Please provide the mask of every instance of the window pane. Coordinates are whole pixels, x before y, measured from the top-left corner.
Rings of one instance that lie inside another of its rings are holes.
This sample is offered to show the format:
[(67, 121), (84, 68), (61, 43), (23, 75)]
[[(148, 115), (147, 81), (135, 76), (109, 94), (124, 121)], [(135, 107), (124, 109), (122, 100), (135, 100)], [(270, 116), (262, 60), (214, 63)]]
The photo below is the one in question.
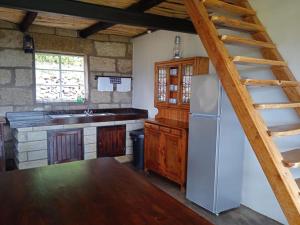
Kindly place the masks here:
[(66, 71), (62, 71), (62, 85), (79, 85), (77, 84), (83, 85), (84, 83), (84, 72), (80, 72)]
[(60, 91), (60, 87), (58, 86), (37, 86), (36, 89), (36, 97), (38, 101), (48, 102), (51, 101), (56, 101), (56, 102), (60, 100), (60, 96), (59, 95)]
[(63, 86), (62, 89), (62, 99), (65, 101), (75, 101), (80, 97), (84, 98), (85, 94), (84, 93), (84, 86), (83, 86), (77, 85), (79, 86)]
[(35, 64), (37, 69), (59, 69), (59, 56), (57, 55), (52, 54), (36, 53), (35, 56)]
[(60, 83), (60, 78), (59, 71), (47, 70), (36, 70), (36, 84), (41, 85), (59, 85)]
[(80, 56), (61, 56), (61, 69), (64, 70), (69, 70), (84, 71), (84, 58)]

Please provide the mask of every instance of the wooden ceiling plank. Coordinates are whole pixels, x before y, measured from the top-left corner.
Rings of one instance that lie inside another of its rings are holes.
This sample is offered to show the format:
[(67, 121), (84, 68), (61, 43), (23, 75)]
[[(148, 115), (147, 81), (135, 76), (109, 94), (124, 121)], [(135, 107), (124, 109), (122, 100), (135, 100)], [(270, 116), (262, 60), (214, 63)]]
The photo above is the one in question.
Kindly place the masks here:
[(193, 25), (190, 21), (183, 19), (173, 18), (155, 15), (136, 12), (132, 12), (128, 10), (120, 9), (104, 6), (89, 4), (77, 1), (61, 0), (45, 0), (42, 2), (38, 1), (6, 0), (0, 0), (0, 7), (5, 7), (19, 9), (23, 10), (40, 12), (41, 11), (80, 17), (84, 18), (95, 19), (111, 23), (128, 25), (140, 27), (145, 27), (151, 29), (159, 29), (180, 32), (191, 33), (195, 33), (195, 29)]
[[(159, 4), (165, 0), (140, 0), (140, 1), (128, 7), (127, 10), (128, 10), (132, 12), (143, 12)], [(79, 32), (80, 37), (85, 38), (89, 36), (102, 30), (105, 30), (117, 24), (104, 22), (99, 22), (95, 24), (94, 24), (91, 26), (84, 29)]]

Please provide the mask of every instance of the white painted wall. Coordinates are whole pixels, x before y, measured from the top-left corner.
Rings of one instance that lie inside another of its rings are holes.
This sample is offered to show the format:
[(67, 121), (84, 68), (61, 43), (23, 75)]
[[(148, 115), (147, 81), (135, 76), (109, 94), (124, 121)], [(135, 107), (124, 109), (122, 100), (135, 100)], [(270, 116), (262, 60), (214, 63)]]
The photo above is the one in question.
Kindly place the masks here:
[[(156, 112), (154, 105), (154, 62), (164, 60), (168, 60), (172, 58), (172, 53), (174, 38), (177, 33), (163, 31), (159, 31), (154, 33), (137, 38), (133, 40), (134, 51), (133, 62), (133, 107), (149, 109), (150, 118), (155, 116)], [(285, 58), (298, 80), (300, 80), (300, 64), (298, 61), (300, 54), (300, 46), (298, 42), (300, 31), (298, 28), (300, 1), (296, 0), (249, 0), (257, 11), (259, 16), (266, 27), (273, 40), (278, 46), (284, 58)], [(242, 193), (242, 204), (247, 206), (282, 223), (287, 224), (286, 220), (265, 177), (249, 143), (246, 140), (245, 149), (243, 186)], [(249, 90), (255, 102), (283, 102), (287, 100), (281, 89), (275, 88), (253, 88)], [(268, 125), (275, 125), (292, 122), (300, 122), (298, 118), (292, 110), (270, 110), (261, 113)], [(196, 35), (180, 34), (183, 39), (184, 45), (184, 57), (195, 56), (206, 56), (206, 52)], [(273, 79), (272, 75), (266, 68), (258, 67), (244, 67), (240, 67), (242, 76), (264, 79)], [(285, 150), (300, 146), (300, 141), (299, 137), (293, 137), (289, 138), (283, 138), (275, 140), (280, 149)], [(233, 55), (237, 54), (243, 55), (260, 57), (260, 54), (252, 49), (231, 47), (229, 52)], [(293, 171), (295, 177), (300, 177), (299, 171)], [(220, 31), (222, 34), (226, 31)], [(211, 74), (214, 70), (211, 68)]]
[(192, 35), (172, 32), (164, 31), (158, 31), (151, 34), (145, 35), (140, 37), (133, 40), (133, 107), (141, 108), (149, 110), (149, 116), (153, 118), (157, 112), (154, 106), (154, 63), (158, 61), (168, 60), (172, 59), (173, 50), (174, 44), (175, 35), (180, 34), (183, 42), (184, 57), (191, 57), (197, 55), (203, 56), (201, 55), (208, 56), (207, 55), (201, 43), (196, 35)]

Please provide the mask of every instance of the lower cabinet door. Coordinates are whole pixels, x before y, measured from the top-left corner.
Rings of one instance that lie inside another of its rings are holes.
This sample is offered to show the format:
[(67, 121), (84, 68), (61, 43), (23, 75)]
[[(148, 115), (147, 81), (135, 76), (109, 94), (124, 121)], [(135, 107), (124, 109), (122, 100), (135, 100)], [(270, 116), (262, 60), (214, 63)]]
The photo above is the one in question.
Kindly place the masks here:
[(119, 126), (98, 127), (97, 132), (97, 153), (98, 157), (112, 157), (121, 156), (126, 154), (126, 125), (121, 125)]
[(83, 160), (83, 130), (81, 129), (77, 129), (75, 130), (60, 130), (48, 131), (48, 163), (51, 164), (55, 164), (68, 162), (80, 160)]
[(160, 143), (161, 139), (160, 138), (160, 134), (158, 130), (156, 130), (150, 129), (145, 127), (145, 137), (144, 141), (145, 153), (145, 168), (147, 169), (154, 170), (158, 172), (161, 171), (161, 160)]
[(162, 133), (163, 141), (163, 158), (164, 166), (163, 164), (165, 175), (171, 179), (177, 182), (181, 182), (181, 176), (183, 171), (182, 164), (182, 156), (181, 152), (182, 148), (181, 143), (181, 137), (179, 136), (173, 135), (166, 133)]

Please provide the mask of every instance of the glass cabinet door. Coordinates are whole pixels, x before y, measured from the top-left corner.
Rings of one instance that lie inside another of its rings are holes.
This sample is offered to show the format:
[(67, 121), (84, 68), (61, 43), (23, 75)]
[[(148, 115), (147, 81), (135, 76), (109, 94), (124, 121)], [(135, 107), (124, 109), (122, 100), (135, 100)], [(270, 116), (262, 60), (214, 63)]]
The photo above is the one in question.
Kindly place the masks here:
[(158, 69), (157, 92), (157, 102), (162, 103), (166, 102), (167, 100), (167, 69), (165, 68), (160, 68)]
[(169, 68), (169, 94), (168, 103), (172, 105), (176, 105), (178, 104), (178, 100), (179, 82), (178, 84), (179, 78), (180, 70), (179, 66), (172, 66), (170, 67)]
[(181, 98), (182, 104), (188, 104), (190, 103), (191, 93), (191, 80), (193, 73), (193, 65), (189, 64), (185, 64), (187, 65), (183, 65), (182, 70), (182, 94)]

